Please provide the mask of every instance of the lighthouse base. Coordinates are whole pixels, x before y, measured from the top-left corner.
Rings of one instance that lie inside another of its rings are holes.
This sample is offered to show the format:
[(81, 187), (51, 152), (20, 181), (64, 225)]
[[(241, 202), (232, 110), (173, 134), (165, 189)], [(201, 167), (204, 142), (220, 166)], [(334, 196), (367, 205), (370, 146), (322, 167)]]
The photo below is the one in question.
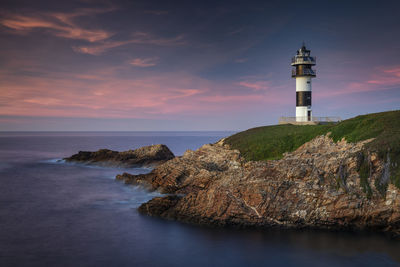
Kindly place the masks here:
[(304, 106), (299, 106), (297, 107), (296, 108), (296, 121), (299, 122), (307, 122), (312, 121), (312, 112), (310, 107)]
[(341, 118), (339, 117), (317, 117), (313, 116), (310, 121), (297, 121), (298, 118), (296, 117), (280, 117), (279, 120), (279, 124), (283, 124), (302, 125), (308, 125), (327, 124), (333, 124), (337, 123), (341, 121)]

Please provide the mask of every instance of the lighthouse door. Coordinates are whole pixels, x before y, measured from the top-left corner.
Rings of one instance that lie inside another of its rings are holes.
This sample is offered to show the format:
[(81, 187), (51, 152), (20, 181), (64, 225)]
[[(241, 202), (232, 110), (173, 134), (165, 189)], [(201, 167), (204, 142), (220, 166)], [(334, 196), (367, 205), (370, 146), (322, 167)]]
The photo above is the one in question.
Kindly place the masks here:
[(307, 114), (308, 116), (307, 120), (310, 121), (311, 121), (311, 112), (310, 109), (307, 113), (309, 114)]

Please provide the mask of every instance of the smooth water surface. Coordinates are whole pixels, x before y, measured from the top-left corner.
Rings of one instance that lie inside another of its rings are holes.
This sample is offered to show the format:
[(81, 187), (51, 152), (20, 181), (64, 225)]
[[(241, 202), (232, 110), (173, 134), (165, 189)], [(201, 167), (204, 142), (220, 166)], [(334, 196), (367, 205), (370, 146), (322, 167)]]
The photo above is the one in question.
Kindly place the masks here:
[(210, 229), (139, 215), (136, 209), (139, 205), (157, 195), (115, 180), (115, 175), (126, 171), (137, 174), (151, 171), (143, 168), (130, 169), (110, 168), (61, 163), (56, 160), (83, 150), (112, 149), (120, 151), (158, 143), (167, 144), (176, 155), (182, 155), (186, 149), (195, 149), (206, 143), (212, 143), (231, 133), (225, 132), (152, 132), (106, 133), (0, 133), (0, 266), (398, 266), (400, 262), (400, 243), (380, 234), (328, 232), (324, 231), (248, 230)]

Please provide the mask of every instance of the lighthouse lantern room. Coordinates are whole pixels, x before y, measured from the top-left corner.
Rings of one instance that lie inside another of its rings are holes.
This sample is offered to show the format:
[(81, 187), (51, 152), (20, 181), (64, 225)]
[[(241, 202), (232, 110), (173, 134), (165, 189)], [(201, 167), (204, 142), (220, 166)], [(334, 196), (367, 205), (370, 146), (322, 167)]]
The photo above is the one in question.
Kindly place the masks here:
[(293, 66), (292, 73), (292, 77), (296, 79), (296, 122), (303, 122), (312, 121), (311, 96), (311, 79), (316, 77), (316, 73), (312, 66), (316, 65), (316, 58), (310, 55), (310, 50), (307, 50), (304, 43), (303, 43), (302, 47), (298, 50), (296, 55), (292, 59), (291, 65)]

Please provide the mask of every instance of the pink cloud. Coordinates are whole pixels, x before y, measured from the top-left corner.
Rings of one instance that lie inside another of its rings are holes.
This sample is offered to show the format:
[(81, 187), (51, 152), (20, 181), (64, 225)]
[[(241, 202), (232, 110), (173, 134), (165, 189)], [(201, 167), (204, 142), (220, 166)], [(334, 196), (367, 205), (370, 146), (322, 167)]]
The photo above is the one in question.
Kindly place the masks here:
[(400, 77), (400, 66), (395, 66), (397, 67), (393, 67), (386, 69), (384, 69), (384, 72), (389, 73), (393, 73), (395, 76)]
[(400, 69), (399, 65), (394, 67), (385, 68), (381, 68), (379, 72), (372, 75), (372, 79), (367, 81), (367, 83), (372, 84), (382, 85), (385, 86), (400, 85)]
[(269, 87), (269, 83), (266, 81), (257, 81), (253, 82), (245, 81), (241, 81), (243, 82), (239, 82), (239, 85), (256, 90), (256, 91), (263, 90), (267, 90), (271, 87)]
[(217, 95), (207, 96), (200, 98), (201, 101), (215, 103), (235, 103), (260, 102), (264, 102), (266, 98), (263, 96), (258, 95), (254, 94), (249, 94), (251, 95)]
[(160, 38), (148, 33), (140, 32), (136, 32), (132, 34), (130, 39), (126, 40), (109, 40), (116, 33), (100, 29), (88, 29), (80, 26), (76, 21), (77, 17), (91, 16), (116, 10), (113, 8), (93, 9), (87, 8), (85, 9), (79, 9), (74, 12), (68, 13), (42, 13), (35, 15), (28, 16), (16, 14), (6, 16), (0, 20), (0, 24), (16, 31), (13, 33), (28, 33), (35, 29), (43, 29), (48, 31), (52, 35), (69, 39), (83, 40), (94, 44), (92, 45), (85, 45), (72, 47), (75, 52), (94, 55), (99, 55), (110, 49), (130, 44), (144, 44), (164, 46), (177, 46), (186, 44), (182, 34), (171, 38)]
[(99, 55), (112, 48), (113, 48), (125, 45), (129, 43), (128, 41), (107, 41), (105, 42), (97, 45), (91, 46), (74, 46), (72, 47), (75, 52), (84, 54)]
[(42, 13), (35, 16), (26, 16), (17, 14), (5, 16), (6, 17), (0, 20), (0, 24), (14, 30), (19, 31), (28, 32), (34, 29), (45, 29), (50, 31), (50, 33), (56, 36), (70, 39), (83, 40), (91, 42), (95, 42), (107, 39), (113, 35), (113, 33), (99, 29), (87, 29), (80, 26), (73, 20), (77, 17), (92, 15), (111, 11), (113, 9), (82, 9), (72, 13)]
[(162, 46), (178, 46), (185, 45), (186, 43), (182, 35), (177, 36), (172, 38), (162, 38), (156, 37), (148, 33), (138, 32), (133, 34), (131, 39), (124, 41), (104, 41), (98, 44), (87, 46), (76, 46), (72, 48), (75, 52), (94, 55), (99, 55), (105, 52), (110, 49), (130, 44), (144, 44)]
[(280, 91), (274, 92), (258, 90), (240, 85), (235, 82), (214, 82), (185, 73), (176, 73), (154, 74), (137, 78), (120, 78), (118, 68), (92, 70), (85, 73), (74, 74), (68, 73), (47, 73), (46, 77), (21, 76), (18, 80), (11, 76), (4, 70), (0, 72), (0, 115), (27, 116), (83, 117), (104, 118), (168, 118), (164, 116), (188, 116), (220, 114), (233, 114), (240, 111), (238, 107), (248, 109), (265, 107), (265, 103), (269, 103), (268, 107), (278, 103), (282, 99)]
[(400, 86), (400, 67), (396, 66), (389, 66), (387, 67), (380, 67), (374, 70), (371, 74), (366, 77), (360, 78), (354, 81), (351, 81), (346, 83), (342, 76), (335, 77), (336, 80), (330, 84), (328, 83), (323, 84), (316, 92), (316, 96), (323, 98), (328, 97), (345, 95), (354, 94), (366, 92), (378, 92), (392, 89)]
[(164, 97), (163, 100), (166, 101), (174, 99), (190, 97), (196, 95), (200, 94), (205, 91), (203, 91), (199, 89), (177, 89), (172, 91), (177, 93), (176, 94)]
[(130, 64), (136, 67), (151, 67), (157, 65), (157, 61), (158, 59), (157, 57), (153, 57), (151, 58), (137, 58), (130, 61), (129, 64)]

